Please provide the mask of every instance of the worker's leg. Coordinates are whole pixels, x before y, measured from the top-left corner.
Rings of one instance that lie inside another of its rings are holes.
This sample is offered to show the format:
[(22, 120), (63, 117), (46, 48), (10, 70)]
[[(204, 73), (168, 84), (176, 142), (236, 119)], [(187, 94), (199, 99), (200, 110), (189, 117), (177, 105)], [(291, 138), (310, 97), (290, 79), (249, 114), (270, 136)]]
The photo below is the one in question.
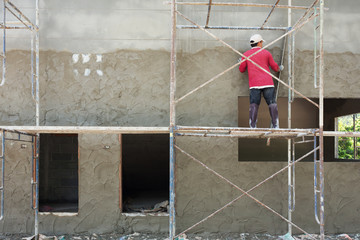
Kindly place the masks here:
[(269, 111), (271, 116), (272, 122), (272, 127), (275, 128), (279, 128), (279, 124), (278, 111), (277, 105), (275, 102), (274, 104), (270, 104), (269, 107)]
[(259, 104), (260, 106), (261, 96), (261, 90), (257, 89), (250, 89), (250, 98), (249, 117), (249, 122), (250, 128), (256, 128), (257, 119)]
[(270, 117), (271, 115), (272, 127), (275, 128), (279, 128), (279, 124), (278, 111), (277, 104), (275, 98), (275, 88), (273, 87), (269, 88), (265, 88), (263, 91), (263, 94), (266, 101), (269, 107)]

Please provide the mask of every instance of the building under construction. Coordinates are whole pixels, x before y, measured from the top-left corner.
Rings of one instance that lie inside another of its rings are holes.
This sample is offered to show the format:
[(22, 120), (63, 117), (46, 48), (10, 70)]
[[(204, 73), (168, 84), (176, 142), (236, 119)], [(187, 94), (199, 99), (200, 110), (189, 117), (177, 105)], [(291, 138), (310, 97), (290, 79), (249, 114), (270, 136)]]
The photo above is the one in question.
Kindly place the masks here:
[[(216, 233), (267, 233), (272, 235), (305, 234), (309, 239), (324, 238), (328, 234), (360, 232), (360, 190), (357, 183), (360, 179), (360, 125), (359, 70), (360, 48), (357, 43), (360, 2), (353, 0), (342, 2), (334, 0), (229, 0), (220, 2), (203, 0), (93, 1), (47, 1), (3, 0), (1, 25), (2, 49), (2, 73), (0, 83), (1, 175), (0, 196), (1, 203), (0, 228), (3, 233), (23, 233), (31, 235), (91, 232), (100, 233), (116, 231), (168, 233), (171, 240), (185, 233), (211, 232)], [(275, 84), (280, 117), (280, 129), (271, 128), (269, 115), (265, 101), (260, 106), (257, 129), (249, 129), (249, 88), (246, 74), (240, 74), (238, 67), (246, 59), (243, 53), (250, 48), (249, 37), (258, 32), (266, 39), (263, 48), (269, 50), (277, 63), (286, 67), (281, 73), (270, 72)]]

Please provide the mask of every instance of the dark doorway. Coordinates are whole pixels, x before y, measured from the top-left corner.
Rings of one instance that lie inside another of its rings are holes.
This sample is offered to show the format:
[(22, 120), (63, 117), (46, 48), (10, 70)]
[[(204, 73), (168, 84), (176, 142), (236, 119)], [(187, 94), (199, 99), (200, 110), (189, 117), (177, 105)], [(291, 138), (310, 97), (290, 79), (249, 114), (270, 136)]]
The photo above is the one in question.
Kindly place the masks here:
[[(266, 139), (239, 139), (238, 151), (239, 161), (287, 161), (287, 140), (283, 139), (271, 139), (271, 146), (267, 146)], [(360, 113), (360, 99), (350, 99), (326, 98), (324, 101), (324, 131), (341, 131), (341, 129), (337, 129), (337, 121), (339, 117), (343, 117), (347, 115), (352, 115)], [(318, 128), (319, 124), (318, 108), (313, 105), (304, 99), (299, 98), (295, 98), (292, 104), (292, 128)], [(329, 162), (360, 162), (355, 156), (351, 159), (338, 158), (338, 150), (339, 140), (349, 140), (353, 139), (351, 143), (354, 149), (360, 153), (360, 148), (359, 144), (354, 144), (356, 138), (348, 138), (324, 137), (324, 161)], [(238, 97), (238, 127), (248, 127), (249, 109), (249, 102), (248, 97)], [(270, 118), (266, 103), (263, 101), (259, 107), (258, 127), (268, 128), (270, 125)], [(287, 98), (278, 98), (278, 102), (280, 124), (280, 128), (287, 128)], [(296, 159), (313, 149), (313, 143), (299, 145), (296, 150)], [(313, 157), (309, 156), (302, 161), (313, 161)], [(317, 103), (319, 99), (311, 99)], [(354, 127), (350, 127), (349, 131), (353, 131)], [(351, 121), (352, 124), (356, 124)]]
[[(238, 157), (239, 161), (287, 161), (287, 146), (288, 142), (287, 139), (271, 139), (270, 145), (267, 145), (267, 139), (259, 139), (239, 138), (238, 143)], [(292, 104), (292, 124), (291, 128), (317, 128), (318, 124), (318, 108), (317, 108), (306, 100), (301, 98), (295, 98)], [(249, 127), (249, 97), (238, 97), (238, 127)], [(287, 128), (288, 120), (287, 122), (288, 114), (288, 98), (280, 97), (277, 100), (279, 115), (280, 128)], [(268, 107), (265, 101), (262, 98), (262, 102), (260, 105), (258, 117), (258, 128), (270, 128), (270, 116)], [(296, 158), (300, 157), (307, 153), (313, 149), (313, 143), (304, 143), (296, 146)], [(302, 161), (313, 161), (313, 156), (309, 156)], [(318, 99), (311, 99), (316, 102)]]
[(122, 137), (122, 186), (123, 212), (135, 212), (152, 213), (167, 212), (168, 201), (169, 197), (169, 134), (124, 134)]
[(39, 208), (40, 212), (78, 212), (78, 134), (40, 134), (40, 171), (39, 194)]

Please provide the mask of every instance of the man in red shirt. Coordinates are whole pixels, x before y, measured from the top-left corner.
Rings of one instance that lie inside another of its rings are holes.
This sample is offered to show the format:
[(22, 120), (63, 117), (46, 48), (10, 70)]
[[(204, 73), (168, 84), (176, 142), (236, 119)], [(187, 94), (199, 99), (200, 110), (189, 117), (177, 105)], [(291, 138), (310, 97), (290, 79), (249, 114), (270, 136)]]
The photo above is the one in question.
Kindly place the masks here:
[[(248, 60), (246, 60), (240, 64), (239, 68), (240, 72), (244, 73), (247, 69), (248, 71), (250, 94), (249, 122), (250, 128), (256, 128), (258, 109), (260, 104), (261, 98), (261, 94), (263, 94), (264, 98), (268, 105), (271, 118), (272, 126), (274, 128), (279, 128), (278, 111), (277, 105), (275, 97), (275, 90), (273, 80), (271, 76)], [(250, 59), (257, 64), (267, 71), (270, 72), (269, 66), (270, 67), (277, 72), (283, 69), (283, 66), (279, 66), (274, 60), (270, 52), (264, 49), (261, 50), (264, 41), (261, 35), (255, 33), (250, 39), (250, 44), (252, 48), (243, 54), (247, 57), (251, 55), (260, 50), (260, 52), (249, 58)]]

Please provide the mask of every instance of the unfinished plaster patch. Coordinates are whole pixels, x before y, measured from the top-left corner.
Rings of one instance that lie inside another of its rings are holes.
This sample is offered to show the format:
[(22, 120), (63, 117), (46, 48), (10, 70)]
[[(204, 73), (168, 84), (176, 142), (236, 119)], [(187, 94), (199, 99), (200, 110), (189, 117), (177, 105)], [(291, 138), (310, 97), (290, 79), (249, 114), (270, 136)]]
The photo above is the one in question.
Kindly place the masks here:
[(72, 58), (74, 64), (78, 62), (79, 60), (79, 54), (74, 54), (73, 53)]
[(91, 54), (82, 54), (82, 63), (86, 63), (90, 61)]
[(96, 70), (96, 71), (99, 76), (103, 76), (103, 71), (101, 70)]
[(84, 72), (84, 76), (89, 76), (91, 72), (91, 70), (87, 68), (86, 68)]
[(102, 62), (102, 54), (97, 54), (96, 57), (96, 62)]

